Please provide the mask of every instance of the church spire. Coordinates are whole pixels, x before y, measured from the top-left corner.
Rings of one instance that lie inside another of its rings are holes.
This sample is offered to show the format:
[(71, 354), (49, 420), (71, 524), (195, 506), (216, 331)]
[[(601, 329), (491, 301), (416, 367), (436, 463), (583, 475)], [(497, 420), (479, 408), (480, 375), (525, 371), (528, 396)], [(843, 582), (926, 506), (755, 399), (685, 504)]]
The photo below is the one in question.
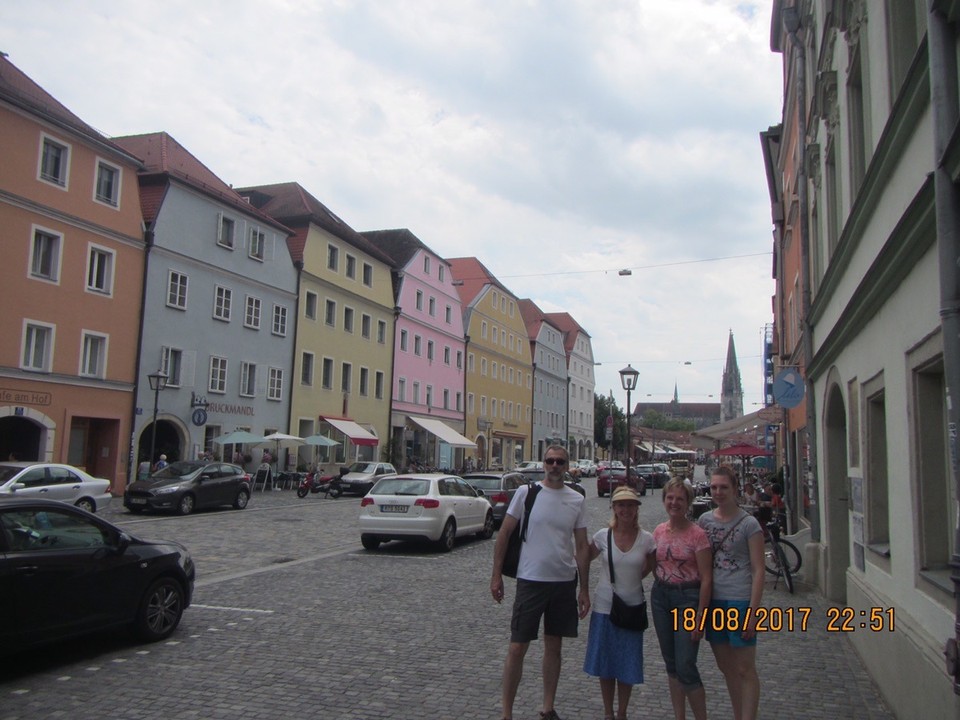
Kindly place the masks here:
[(675, 387), (673, 399), (673, 403), (675, 404), (679, 404), (678, 387), (677, 381), (675, 381)]
[(729, 333), (726, 361), (722, 379), (721, 400), (721, 422), (743, 416), (743, 393), (740, 373), (737, 361), (732, 329)]

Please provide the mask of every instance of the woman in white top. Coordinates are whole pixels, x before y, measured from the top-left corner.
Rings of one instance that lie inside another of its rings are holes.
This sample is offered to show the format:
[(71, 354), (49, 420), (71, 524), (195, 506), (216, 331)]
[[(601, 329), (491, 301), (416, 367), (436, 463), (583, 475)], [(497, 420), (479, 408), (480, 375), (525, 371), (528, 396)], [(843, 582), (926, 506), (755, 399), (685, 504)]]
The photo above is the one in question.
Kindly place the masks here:
[[(602, 571), (591, 606), (592, 610), (584, 669), (586, 673), (599, 679), (604, 708), (605, 720), (625, 720), (633, 685), (643, 683), (643, 633), (616, 627), (610, 620), (613, 591), (609, 577), (608, 554), (608, 536), (612, 538), (612, 554), (617, 595), (630, 605), (636, 605), (645, 601), (641, 579), (652, 570), (656, 548), (652, 535), (648, 532), (640, 529), (638, 517), (639, 499), (635, 491), (625, 486), (617, 489), (612, 496), (613, 515), (610, 524), (611, 533), (606, 529), (598, 531), (593, 537), (590, 550), (591, 561), (600, 556)], [(613, 711), (615, 693), (617, 697), (617, 715)]]

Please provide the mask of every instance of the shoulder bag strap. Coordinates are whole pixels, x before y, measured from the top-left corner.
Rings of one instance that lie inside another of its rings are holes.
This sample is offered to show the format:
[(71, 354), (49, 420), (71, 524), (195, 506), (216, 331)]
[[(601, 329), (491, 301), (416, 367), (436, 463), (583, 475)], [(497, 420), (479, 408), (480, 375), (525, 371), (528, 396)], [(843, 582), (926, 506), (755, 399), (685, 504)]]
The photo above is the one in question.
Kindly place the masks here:
[(525, 543), (530, 514), (537, 496), (542, 486), (536, 484), (528, 488), (527, 496), (525, 499), (525, 510), (521, 530), (521, 540)]
[(615, 578), (613, 561), (612, 556), (612, 547), (613, 543), (612, 534), (612, 528), (608, 528), (607, 539), (608, 544), (607, 551), (609, 572), (611, 587), (615, 587)]
[(749, 513), (742, 511), (743, 513), (740, 518), (724, 535), (719, 542), (713, 549), (714, 554), (715, 554), (722, 549), (724, 544), (739, 524), (749, 516)]

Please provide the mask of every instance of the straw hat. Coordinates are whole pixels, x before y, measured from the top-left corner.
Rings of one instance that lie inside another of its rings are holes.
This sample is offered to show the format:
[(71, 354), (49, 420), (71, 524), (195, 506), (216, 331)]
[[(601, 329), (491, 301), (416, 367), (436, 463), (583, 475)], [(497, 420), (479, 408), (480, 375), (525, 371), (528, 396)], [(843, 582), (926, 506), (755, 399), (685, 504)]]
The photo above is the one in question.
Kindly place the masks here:
[(639, 505), (642, 502), (636, 492), (631, 488), (626, 486), (619, 487), (613, 492), (611, 502), (618, 502), (623, 501), (634, 502)]

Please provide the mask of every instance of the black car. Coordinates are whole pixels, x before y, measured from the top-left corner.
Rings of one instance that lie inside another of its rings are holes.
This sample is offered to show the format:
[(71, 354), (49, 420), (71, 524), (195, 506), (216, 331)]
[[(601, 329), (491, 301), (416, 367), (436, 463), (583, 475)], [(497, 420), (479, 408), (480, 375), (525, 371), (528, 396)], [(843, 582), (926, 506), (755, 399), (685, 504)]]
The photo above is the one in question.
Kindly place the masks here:
[(133, 482), (128, 486), (124, 496), (124, 505), (130, 512), (139, 513), (145, 510), (172, 510), (186, 516), (197, 509), (230, 505), (239, 510), (247, 506), (251, 495), (250, 479), (246, 472), (238, 466), (228, 463), (197, 461), (177, 461), (154, 473), (146, 479)]
[(515, 471), (507, 472), (477, 471), (461, 475), (463, 479), (477, 490), (482, 492), (493, 508), (494, 522), (498, 526), (502, 523), (507, 509), (515, 494), (517, 489), (528, 483), (525, 473)]
[(141, 640), (154, 641), (164, 639), (174, 632), (191, 601), (196, 571), (189, 552), (176, 542), (144, 541), (131, 535), (99, 517), (59, 501), (35, 499), (4, 498), (0, 500), (0, 608), (0, 654), (8, 654), (27, 647), (115, 627), (129, 627)]

